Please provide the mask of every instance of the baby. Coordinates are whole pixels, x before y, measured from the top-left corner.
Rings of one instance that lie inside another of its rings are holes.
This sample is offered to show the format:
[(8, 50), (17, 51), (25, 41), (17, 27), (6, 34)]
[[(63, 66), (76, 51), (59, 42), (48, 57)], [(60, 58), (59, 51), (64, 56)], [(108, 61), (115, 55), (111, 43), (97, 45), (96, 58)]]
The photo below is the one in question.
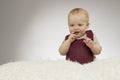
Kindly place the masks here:
[(89, 19), (88, 12), (85, 10), (81, 8), (76, 8), (72, 10), (71, 10), (69, 14), (68, 15), (68, 23), (70, 34), (68, 35), (66, 35), (65, 39), (59, 48), (59, 51), (61, 55), (66, 55), (66, 60), (68, 60), (78, 62), (81, 64), (88, 63), (94, 61), (95, 57), (95, 55), (97, 55), (101, 53), (101, 47), (95, 35), (92, 31), (93, 30), (88, 30), (89, 26)]

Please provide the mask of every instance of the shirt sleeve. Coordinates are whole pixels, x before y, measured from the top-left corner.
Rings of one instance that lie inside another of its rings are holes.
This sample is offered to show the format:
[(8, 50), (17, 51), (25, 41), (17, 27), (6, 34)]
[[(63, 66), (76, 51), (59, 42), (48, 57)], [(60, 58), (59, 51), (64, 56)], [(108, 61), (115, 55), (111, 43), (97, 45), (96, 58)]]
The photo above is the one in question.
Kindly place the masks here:
[(100, 47), (101, 47), (99, 42), (95, 34), (95, 32), (93, 38), (94, 36), (94, 43)]

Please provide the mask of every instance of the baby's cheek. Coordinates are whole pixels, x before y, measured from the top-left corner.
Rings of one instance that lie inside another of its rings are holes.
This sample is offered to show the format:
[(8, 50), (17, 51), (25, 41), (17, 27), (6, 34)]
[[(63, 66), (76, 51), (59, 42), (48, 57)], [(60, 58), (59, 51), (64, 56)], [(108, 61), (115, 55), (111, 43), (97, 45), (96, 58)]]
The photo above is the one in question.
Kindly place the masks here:
[(80, 32), (82, 34), (86, 33), (84, 32), (86, 31), (81, 29)]
[(73, 30), (70, 30), (70, 33), (73, 33)]

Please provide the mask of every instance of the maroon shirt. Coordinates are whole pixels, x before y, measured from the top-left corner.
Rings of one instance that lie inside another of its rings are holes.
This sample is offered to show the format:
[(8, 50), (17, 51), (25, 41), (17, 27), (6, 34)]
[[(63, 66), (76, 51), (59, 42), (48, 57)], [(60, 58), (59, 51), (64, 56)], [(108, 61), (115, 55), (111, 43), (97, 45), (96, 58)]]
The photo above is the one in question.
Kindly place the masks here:
[[(68, 52), (66, 56), (66, 60), (75, 61), (79, 62), (81, 64), (92, 62), (94, 60), (94, 56), (92, 52), (89, 47), (87, 47), (85, 43), (82, 41), (85, 39), (78, 39), (80, 40), (76, 40), (72, 43), (71, 44), (71, 45)], [(89, 31), (86, 31), (87, 37), (91, 38), (93, 41), (93, 32), (91, 30), (87, 30)], [(69, 35), (67, 35), (66, 38), (67, 39)]]

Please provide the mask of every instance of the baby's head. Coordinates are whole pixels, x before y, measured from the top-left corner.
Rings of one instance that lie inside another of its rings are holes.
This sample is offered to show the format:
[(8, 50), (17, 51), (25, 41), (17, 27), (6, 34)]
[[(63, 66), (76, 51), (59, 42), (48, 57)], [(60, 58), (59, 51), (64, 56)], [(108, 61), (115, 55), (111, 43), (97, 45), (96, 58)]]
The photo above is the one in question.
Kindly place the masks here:
[(80, 17), (82, 21), (83, 20), (85, 22), (89, 22), (89, 16), (87, 11), (81, 8), (75, 8), (69, 12), (68, 17), (68, 22), (71, 16), (73, 16), (78, 15), (79, 17), (79, 19)]
[(85, 10), (81, 8), (76, 8), (72, 10), (71, 10), (69, 14), (68, 15), (68, 22), (70, 33), (75, 33), (75, 34), (79, 36), (77, 37), (80, 37), (84, 35), (86, 30), (88, 29), (89, 23), (89, 19), (88, 12)]

